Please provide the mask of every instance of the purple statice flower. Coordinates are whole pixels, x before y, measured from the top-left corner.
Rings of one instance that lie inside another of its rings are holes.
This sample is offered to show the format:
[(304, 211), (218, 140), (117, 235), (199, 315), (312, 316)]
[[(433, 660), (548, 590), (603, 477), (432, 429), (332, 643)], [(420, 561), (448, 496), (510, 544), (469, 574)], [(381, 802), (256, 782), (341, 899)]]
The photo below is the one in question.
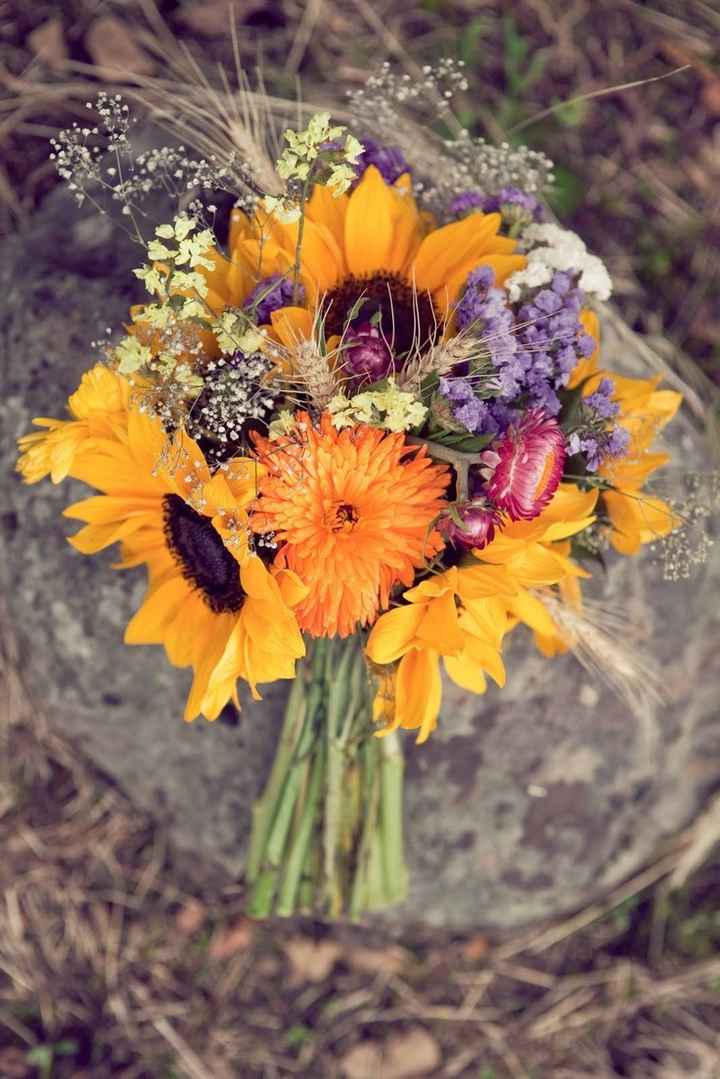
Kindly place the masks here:
[(622, 457), (627, 453), (630, 437), (626, 428), (609, 422), (619, 413), (619, 405), (611, 399), (616, 389), (611, 378), (603, 378), (594, 392), (583, 398), (581, 414), (582, 418), (581, 425), (568, 436), (568, 454), (583, 454), (588, 472), (595, 472), (604, 461), (612, 457)]
[(498, 368), (511, 366), (517, 347), (517, 342), (513, 333), (513, 314), (507, 303), (506, 292), (494, 287), (495, 279), (494, 271), (490, 267), (480, 266), (468, 276), (464, 291), (456, 310), (457, 329), (464, 330), (471, 328), (474, 335), (479, 337), (487, 348), (492, 362)]
[(511, 385), (507, 385), (507, 392), (514, 387), (515, 395), (526, 393), (528, 405), (540, 407), (551, 415), (557, 415), (562, 407), (557, 392), (568, 383), (570, 374), (580, 360), (592, 354), (596, 347), (594, 339), (585, 331), (579, 317), (584, 301), (583, 292), (574, 286), (574, 278), (571, 273), (557, 272), (548, 287), (542, 287), (529, 297), (516, 313), (513, 330), (516, 341), (516, 350), (513, 360)]
[(567, 441), (567, 452), (569, 456), (580, 454), (584, 456), (587, 472), (596, 472), (604, 457), (601, 446), (601, 439), (593, 434), (584, 435), (576, 431), (571, 434)]
[(613, 381), (609, 378), (603, 378), (595, 391), (583, 400), (584, 406), (591, 409), (596, 415), (602, 419), (609, 419), (616, 415), (619, 411), (619, 404), (611, 399), (615, 389)]
[(606, 456), (615, 457), (622, 457), (626, 455), (628, 451), (630, 443), (630, 432), (624, 427), (617, 425), (612, 430), (608, 438), (605, 448)]
[(484, 198), (480, 207), (485, 213), (494, 212), (500, 212), (504, 218), (504, 223), (511, 226), (519, 224), (523, 225), (542, 220), (543, 214), (543, 208), (539, 200), (533, 195), (513, 186), (506, 186), (495, 194)]
[(371, 164), (376, 167), (387, 184), (394, 184), (401, 175), (411, 172), (411, 168), (399, 147), (382, 145), (369, 139), (363, 139), (364, 148), (363, 153), (359, 155), (354, 166), (357, 174), (357, 182)]
[(450, 217), (460, 218), (466, 216), (470, 213), (482, 208), (485, 198), (480, 191), (467, 191), (459, 194), (453, 199), (448, 208), (448, 213)]
[(502, 404), (494, 401), (481, 400), (476, 396), (470, 381), (459, 377), (448, 378), (442, 377), (439, 381), (439, 393), (449, 404), (453, 418), (471, 433), (478, 435), (488, 434), (493, 436), (503, 433), (514, 419), (514, 413)]
[(500, 292), (492, 289), (495, 281), (494, 271), (490, 267), (480, 266), (469, 274), (462, 297), (457, 307), (456, 314), (458, 328), (462, 330), (473, 323), (483, 320), (486, 315), (488, 299), (491, 291)]
[[(293, 303), (293, 284), (285, 275), (274, 273), (260, 280), (245, 301), (244, 310), (252, 314), (258, 325), (269, 323), (272, 312)], [(304, 298), (304, 291), (300, 285), (300, 303)]]

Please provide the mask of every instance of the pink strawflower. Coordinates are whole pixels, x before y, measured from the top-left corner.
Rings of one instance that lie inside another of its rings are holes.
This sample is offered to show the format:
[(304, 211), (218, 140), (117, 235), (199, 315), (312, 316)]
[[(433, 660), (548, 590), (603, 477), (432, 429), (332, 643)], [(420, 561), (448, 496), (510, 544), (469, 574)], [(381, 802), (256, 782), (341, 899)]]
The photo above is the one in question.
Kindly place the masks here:
[(530, 520), (538, 516), (551, 500), (561, 480), (566, 451), (564, 435), (556, 420), (539, 409), (531, 409), (517, 424), (510, 427), (499, 441), (493, 444), (493, 449), (500, 459), (484, 489), (497, 508), (507, 513), (511, 520)]

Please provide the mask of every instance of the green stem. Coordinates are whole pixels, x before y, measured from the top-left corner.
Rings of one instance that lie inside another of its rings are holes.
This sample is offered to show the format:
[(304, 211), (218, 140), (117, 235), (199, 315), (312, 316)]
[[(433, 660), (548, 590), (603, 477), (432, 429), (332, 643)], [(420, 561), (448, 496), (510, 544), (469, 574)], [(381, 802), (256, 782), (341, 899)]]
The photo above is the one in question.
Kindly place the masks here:
[(268, 781), (261, 797), (255, 802), (252, 812), (252, 832), (250, 846), (246, 862), (246, 879), (251, 883), (258, 877), (264, 858), (267, 839), (273, 823), (273, 819), (277, 806), (277, 800), (283, 785), (305, 722), (306, 713), (305, 684), (300, 671), (292, 685), (287, 705), (278, 748)]
[(298, 229), (294, 263), (292, 272), (293, 278), (293, 284), (292, 301), (293, 305), (297, 305), (299, 301), (300, 291), (300, 282), (299, 278), (301, 262), (301, 254), (304, 231), (305, 219), (305, 207), (311, 185), (311, 181), (309, 177), (304, 183), (300, 199), (300, 215), (298, 223)]
[(376, 828), (380, 785), (377, 768), (378, 760), (378, 751), (372, 740), (368, 740), (361, 748), (364, 784), (363, 790), (364, 817), (357, 851), (355, 871), (350, 899), (350, 918), (356, 921), (368, 907), (368, 883), (372, 836)]
[(301, 816), (294, 838), (285, 862), (285, 870), (275, 909), (279, 916), (292, 916), (296, 910), (296, 899), (315, 824), (315, 812), (324, 770), (324, 755), (321, 751), (316, 753), (311, 772)]
[(390, 904), (405, 899), (407, 892), (407, 872), (404, 859), (403, 846), (403, 786), (404, 762), (397, 732), (392, 731), (380, 740), (381, 774), (381, 793), (380, 826), (382, 845), (382, 857), (386, 902)]
[(328, 911), (331, 917), (338, 917), (342, 910), (342, 883), (338, 878), (338, 846), (342, 820), (343, 783), (345, 768), (345, 746), (341, 733), (341, 723), (352, 703), (348, 698), (350, 689), (349, 668), (354, 659), (354, 649), (350, 646), (345, 646), (338, 668), (328, 681), (325, 732), (327, 766), (323, 840), (324, 846), (324, 887)]

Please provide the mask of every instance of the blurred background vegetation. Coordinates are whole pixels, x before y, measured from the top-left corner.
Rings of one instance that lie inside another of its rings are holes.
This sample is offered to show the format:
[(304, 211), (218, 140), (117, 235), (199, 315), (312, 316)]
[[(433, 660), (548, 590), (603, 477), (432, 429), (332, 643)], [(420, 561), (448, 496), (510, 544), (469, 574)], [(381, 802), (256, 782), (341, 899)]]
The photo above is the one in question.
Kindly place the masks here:
[[(2, 902), (0, 906), (0, 1079), (109, 1076), (210, 1079), (304, 1076), (392, 1079), (421, 1075), (492, 1079), (602, 1077), (719, 1079), (720, 1068), (720, 866), (711, 856), (720, 827), (717, 807), (667, 849), (646, 873), (570, 921), (509, 941), (491, 941), (482, 932), (450, 936), (410, 928), (395, 941), (376, 931), (335, 930), (315, 923), (253, 925), (243, 918), (241, 891), (211, 880), (197, 884), (157, 830), (72, 751), (40, 728), (20, 688), (12, 638), (6, 626), (0, 674), (14, 722), (7, 732), (0, 819)], [(214, 64), (235, 68), (227, 25), (236, 21), (243, 64), (262, 67), (267, 86), (280, 93), (325, 99), (363, 83), (369, 71), (386, 58), (415, 78), (422, 64), (449, 55), (465, 61), (470, 84), (457, 113), (470, 130), (491, 139), (516, 138), (546, 152), (557, 164), (552, 207), (608, 264), (616, 285), (615, 299), (627, 322), (699, 388), (710, 405), (720, 382), (720, 7), (715, 0), (516, 0), (512, 3), (475, 0), (184, 0), (34, 0), (0, 0), (0, 225), (6, 232), (21, 226), (55, 182), (46, 139), (82, 111), (89, 64), (141, 74), (162, 72), (153, 44), (161, 25), (179, 39), (211, 76)]]

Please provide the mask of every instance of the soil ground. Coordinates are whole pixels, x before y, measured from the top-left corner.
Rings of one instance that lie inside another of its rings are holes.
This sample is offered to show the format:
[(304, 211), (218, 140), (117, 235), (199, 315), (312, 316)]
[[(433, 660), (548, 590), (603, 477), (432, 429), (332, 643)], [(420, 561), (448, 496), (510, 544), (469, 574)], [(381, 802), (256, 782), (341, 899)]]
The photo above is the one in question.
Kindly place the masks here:
[[(566, 921), (511, 940), (493, 941), (480, 932), (462, 937), (409, 930), (393, 942), (370, 930), (339, 930), (316, 923), (252, 923), (243, 918), (241, 889), (197, 879), (156, 828), (29, 709), (20, 683), (11, 629), (5, 622), (0, 653), (2, 763), (0, 773), (0, 1078), (102, 1079), (339, 1076), (390, 1079), (422, 1075), (491, 1079), (603, 1077), (719, 1079), (720, 1073), (720, 864), (712, 856), (720, 815), (712, 805), (696, 827), (660, 853), (658, 862), (602, 903)], [(360, 85), (369, 67), (386, 58), (409, 70), (445, 54), (465, 60), (472, 85), (460, 105), (463, 122), (492, 138), (508, 130), (548, 153), (558, 164), (554, 209), (611, 267), (623, 316), (711, 399), (720, 381), (720, 317), (717, 306), (720, 226), (720, 10), (714, 2), (522, 0), (511, 5), (473, 0), (428, 0), (407, 6), (382, 0), (236, 1), (140, 2), (0, 0), (0, 222), (13, 229), (55, 182), (46, 139), (83, 108), (76, 84), (89, 75), (64, 63), (101, 62), (93, 26), (110, 16), (131, 63), (147, 63), (146, 39), (155, 11), (203, 64), (233, 64), (226, 31), (229, 6), (237, 22), (243, 62), (252, 67), (259, 58), (274, 90), (292, 94), (299, 74), (307, 95), (331, 84)], [(606, 88), (647, 79), (690, 64), (668, 79), (592, 97)]]

